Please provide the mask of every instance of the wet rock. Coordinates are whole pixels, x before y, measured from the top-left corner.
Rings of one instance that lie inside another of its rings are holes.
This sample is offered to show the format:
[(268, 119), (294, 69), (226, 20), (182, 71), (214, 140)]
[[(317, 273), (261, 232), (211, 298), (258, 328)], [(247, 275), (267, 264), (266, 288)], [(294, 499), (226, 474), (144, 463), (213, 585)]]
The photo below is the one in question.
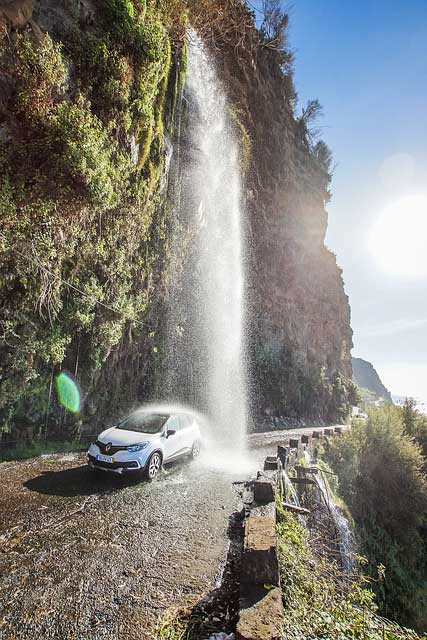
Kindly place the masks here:
[(264, 480), (260, 480), (255, 482), (254, 489), (254, 498), (256, 502), (270, 502), (274, 501), (274, 487), (272, 482)]

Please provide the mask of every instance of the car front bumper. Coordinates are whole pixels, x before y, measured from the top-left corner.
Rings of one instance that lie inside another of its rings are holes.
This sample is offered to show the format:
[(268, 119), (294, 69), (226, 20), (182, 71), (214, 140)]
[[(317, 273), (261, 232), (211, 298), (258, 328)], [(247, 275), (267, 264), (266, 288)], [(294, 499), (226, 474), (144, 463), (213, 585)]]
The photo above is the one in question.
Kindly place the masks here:
[(140, 471), (144, 468), (137, 460), (125, 461), (120, 461), (108, 462), (97, 460), (96, 456), (92, 455), (88, 453), (87, 456), (88, 465), (94, 469), (99, 469), (107, 472), (111, 472), (116, 473), (121, 475), (127, 473), (134, 473)]
[(130, 452), (126, 450), (121, 450), (111, 456), (111, 461), (109, 462), (97, 459), (100, 453), (99, 447), (93, 442), (87, 452), (87, 462), (91, 468), (118, 474), (134, 474), (139, 471), (143, 471), (150, 455), (150, 447), (138, 452)]

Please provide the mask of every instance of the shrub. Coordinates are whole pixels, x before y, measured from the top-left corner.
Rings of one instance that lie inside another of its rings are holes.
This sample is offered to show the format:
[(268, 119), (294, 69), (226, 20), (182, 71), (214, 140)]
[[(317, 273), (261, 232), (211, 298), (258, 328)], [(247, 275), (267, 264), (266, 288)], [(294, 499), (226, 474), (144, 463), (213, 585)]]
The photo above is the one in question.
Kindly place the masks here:
[(104, 13), (105, 11), (105, 18), (113, 34), (119, 39), (124, 40), (132, 34), (135, 22), (135, 9), (132, 0), (105, 0)]
[(64, 102), (58, 105), (50, 120), (47, 136), (52, 155), (52, 163), (55, 168), (56, 177), (65, 182), (72, 180), (78, 189), (83, 190), (90, 204), (102, 209), (107, 209), (117, 205), (129, 175), (130, 163), (119, 150), (117, 146), (111, 139), (99, 120), (87, 107), (81, 97), (76, 104), (69, 104)]
[(391, 406), (369, 411), (367, 422), (356, 419), (351, 430), (328, 444), (326, 451), (326, 459), (338, 475), (341, 495), (349, 507), (355, 522), (362, 547), (361, 551), (368, 559), (368, 574), (376, 575), (379, 564), (385, 565), (385, 580), (375, 585), (381, 611), (402, 623), (420, 629), (427, 625), (427, 619), (423, 601), (427, 593), (427, 580), (426, 545), (422, 534), (427, 510), (426, 479), (422, 472), (424, 462), (420, 449), (404, 431), (400, 410)]
[(366, 638), (370, 640), (383, 640), (418, 639), (417, 634), (408, 629), (402, 629), (392, 622), (377, 617), (374, 595), (369, 586), (369, 580), (362, 575), (355, 576), (352, 581), (343, 582), (335, 562), (318, 556), (312, 550), (307, 532), (294, 515), (279, 509), (277, 530), (279, 538), (279, 555), (281, 571), (281, 582), (285, 614), (283, 640), (322, 638), (326, 640), (352, 640), (356, 638)]
[(261, 395), (269, 401), (276, 412), (282, 415), (293, 417), (320, 417), (327, 420), (344, 422), (348, 417), (351, 406), (356, 403), (357, 397), (356, 386), (337, 371), (331, 378), (325, 367), (315, 363), (309, 364), (299, 361), (298, 354), (282, 346), (271, 346), (267, 344), (258, 344), (255, 348), (256, 379)]
[[(16, 418), (25, 416), (31, 399), (42, 398), (42, 422), (52, 430), (57, 419), (53, 405), (46, 424), (45, 416), (51, 370), (64, 366), (77, 367), (86, 393), (93, 391), (99, 377), (97, 371), (113, 349), (119, 349), (124, 336), (139, 337), (134, 322), (143, 320), (156, 289), (156, 281), (165, 253), (167, 223), (159, 209), (156, 225), (152, 222), (159, 199), (157, 188), (163, 169), (163, 122), (171, 56), (169, 40), (156, 2), (148, 5), (141, 0), (106, 0), (101, 16), (107, 24), (98, 24), (85, 32), (78, 23), (68, 24), (57, 43), (47, 34), (37, 41), (29, 30), (0, 40), (0, 62), (15, 89), (8, 104), (14, 136), (0, 147), (0, 205), (2, 212), (0, 246), (0, 284), (2, 288), (2, 343), (0, 347), (0, 423), (18, 429)], [(131, 136), (140, 144), (139, 167), (130, 159)], [(102, 302), (118, 312), (101, 307)]]
[(18, 110), (25, 118), (38, 120), (45, 117), (52, 108), (55, 100), (64, 93), (67, 83), (67, 70), (62, 54), (62, 46), (58, 43), (54, 43), (48, 34), (44, 34), (39, 42), (35, 41), (28, 32), (24, 34), (17, 34), (14, 55), (14, 70), (17, 83), (16, 101)]

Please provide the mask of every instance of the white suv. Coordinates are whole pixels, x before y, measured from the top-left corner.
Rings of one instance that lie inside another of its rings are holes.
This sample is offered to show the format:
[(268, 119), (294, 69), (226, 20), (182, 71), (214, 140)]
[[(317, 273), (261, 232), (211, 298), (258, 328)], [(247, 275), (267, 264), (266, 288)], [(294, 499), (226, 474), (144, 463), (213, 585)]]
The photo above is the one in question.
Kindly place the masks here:
[(201, 436), (199, 426), (195, 418), (191, 414), (181, 413), (154, 412), (146, 410), (139, 410), (121, 421), (118, 425), (103, 431), (95, 442), (90, 445), (87, 455), (88, 464), (91, 468), (123, 474), (128, 473), (136, 474), (143, 473), (150, 480), (156, 476), (161, 468), (163, 463), (170, 462), (187, 455), (195, 458), (199, 455), (201, 447)]

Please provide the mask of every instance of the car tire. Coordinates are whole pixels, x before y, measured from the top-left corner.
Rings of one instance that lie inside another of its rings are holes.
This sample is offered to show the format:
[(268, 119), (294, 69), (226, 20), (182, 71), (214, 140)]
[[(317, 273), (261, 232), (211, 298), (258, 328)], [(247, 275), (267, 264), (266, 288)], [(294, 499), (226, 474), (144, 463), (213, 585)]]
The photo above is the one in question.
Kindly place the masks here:
[(199, 457), (201, 450), (201, 445), (200, 441), (196, 440), (193, 444), (191, 451), (191, 459), (194, 460)]
[(148, 461), (146, 466), (145, 473), (146, 478), (150, 481), (154, 479), (158, 474), (161, 469), (162, 465), (162, 455), (158, 452), (154, 452), (150, 457)]

